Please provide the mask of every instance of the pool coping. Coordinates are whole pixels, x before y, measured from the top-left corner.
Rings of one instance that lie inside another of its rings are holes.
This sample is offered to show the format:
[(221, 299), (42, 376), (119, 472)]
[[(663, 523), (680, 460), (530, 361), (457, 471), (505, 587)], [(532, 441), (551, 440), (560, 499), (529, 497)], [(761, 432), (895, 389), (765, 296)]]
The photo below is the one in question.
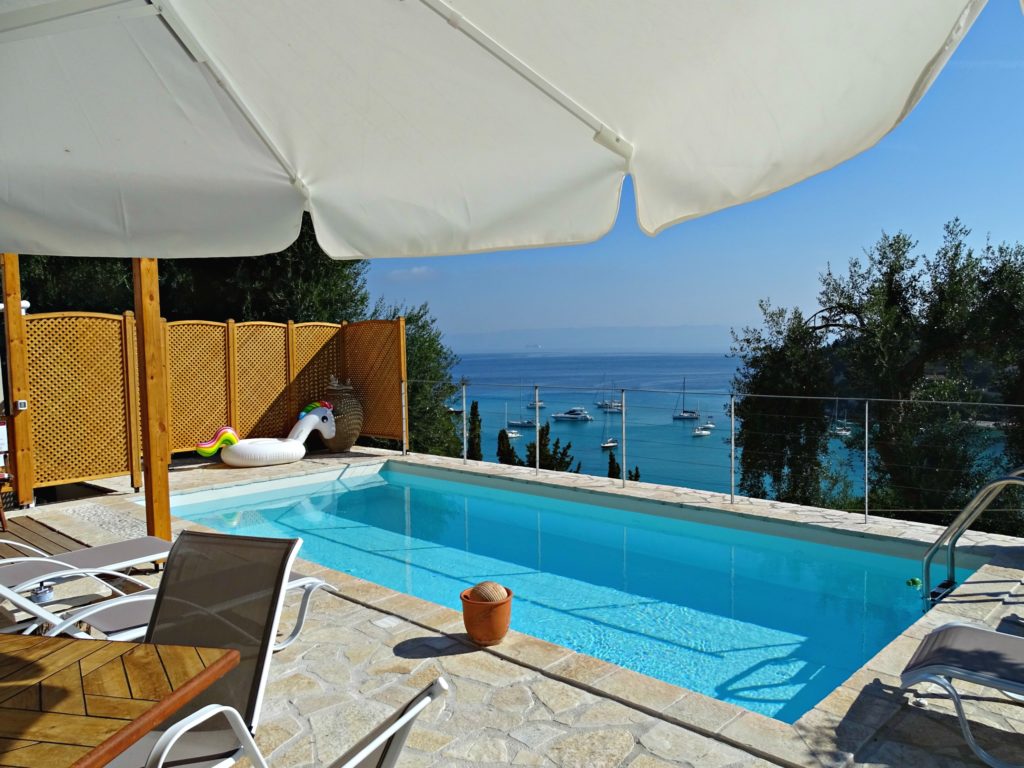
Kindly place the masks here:
[[(484, 649), (487, 653), (658, 718), (785, 766), (850, 766), (858, 749), (874, 737), (903, 706), (903, 697), (892, 695), (899, 687), (898, 675), (925, 633), (946, 621), (971, 620), (994, 625), (1022, 601), (1021, 584), (1024, 574), (1024, 540), (972, 531), (964, 537), (965, 546), (990, 558), (942, 603), (924, 615), (792, 725), (512, 630), (500, 646)], [(771, 520), (791, 525), (823, 527), (847, 535), (898, 542), (931, 543), (941, 530), (938, 526), (872, 517), (865, 523), (860, 515), (750, 499), (729, 500), (729, 495), (643, 483), (628, 483), (626, 489), (608, 479), (477, 462), (418, 455), (401, 456), (390, 452), (362, 451), (363, 456), (316, 457), (271, 473), (284, 482), (301, 484), (317, 474), (354, 475), (376, 472), (385, 462), (436, 467), (450, 472), (495, 476), (518, 482), (572, 489), (609, 497), (625, 495), (667, 504), (697, 506), (711, 511)], [(326, 579), (341, 597), (465, 642), (461, 612), (304, 560), (299, 569)], [(241, 494), (254, 482), (266, 482), (247, 474), (179, 489), (174, 495), (238, 489)], [(136, 515), (140, 510), (135, 499), (122, 496), (108, 501), (127, 512), (126, 500)], [(198, 527), (175, 517), (175, 528)], [(58, 512), (63, 504), (45, 508)]]

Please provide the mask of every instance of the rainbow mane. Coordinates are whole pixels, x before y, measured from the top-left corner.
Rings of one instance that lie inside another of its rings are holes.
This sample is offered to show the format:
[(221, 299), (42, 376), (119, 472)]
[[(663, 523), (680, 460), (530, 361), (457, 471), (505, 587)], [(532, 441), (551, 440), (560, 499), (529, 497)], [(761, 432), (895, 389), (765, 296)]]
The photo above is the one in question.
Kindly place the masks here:
[(300, 420), (314, 410), (321, 407), (326, 409), (329, 411), (333, 411), (333, 406), (330, 402), (324, 401), (315, 401), (310, 403), (301, 410), (297, 418)]
[(196, 447), (196, 452), (201, 456), (209, 458), (213, 456), (222, 448), (226, 446), (235, 444), (239, 442), (239, 438), (236, 431), (230, 426), (223, 426), (215, 435), (211, 440), (199, 443)]

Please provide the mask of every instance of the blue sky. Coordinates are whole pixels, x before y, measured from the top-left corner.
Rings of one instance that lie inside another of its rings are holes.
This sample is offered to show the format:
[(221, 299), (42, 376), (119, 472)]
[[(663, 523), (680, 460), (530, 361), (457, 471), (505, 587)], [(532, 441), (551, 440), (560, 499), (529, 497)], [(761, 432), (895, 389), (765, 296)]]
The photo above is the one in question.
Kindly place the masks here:
[[(627, 183), (615, 229), (599, 242), (581, 246), (437, 258), (372, 261), (368, 278), (371, 292), (390, 301), (427, 302), (456, 352), (517, 350), (536, 343), (553, 350), (574, 345), (600, 352), (607, 327), (617, 329), (606, 351), (704, 351), (728, 348), (728, 328), (758, 322), (757, 300), (765, 296), (777, 305), (814, 307), (818, 276), (829, 262), (840, 267), (876, 240), (881, 231), (907, 231), (920, 242), (919, 250), (931, 253), (939, 242), (943, 223), (957, 215), (970, 227), (979, 246), (989, 232), (995, 241), (1024, 239), (1024, 18), (1016, 0), (992, 0), (924, 98), (906, 120), (874, 148), (827, 172), (761, 200), (678, 225), (652, 238), (638, 231), (631, 185)], [(678, 330), (673, 326), (708, 326)]]

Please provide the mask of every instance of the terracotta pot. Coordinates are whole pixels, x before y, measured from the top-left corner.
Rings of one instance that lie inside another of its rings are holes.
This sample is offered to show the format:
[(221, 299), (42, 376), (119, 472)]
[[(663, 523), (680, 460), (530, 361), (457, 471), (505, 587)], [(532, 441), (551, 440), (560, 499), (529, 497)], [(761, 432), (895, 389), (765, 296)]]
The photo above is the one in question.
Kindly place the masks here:
[(500, 643), (506, 634), (510, 625), (512, 590), (506, 588), (508, 593), (506, 598), (500, 601), (488, 602), (474, 600), (469, 597), (470, 589), (464, 590), (461, 594), (464, 624), (470, 639), (476, 644), (482, 646), (491, 646)]

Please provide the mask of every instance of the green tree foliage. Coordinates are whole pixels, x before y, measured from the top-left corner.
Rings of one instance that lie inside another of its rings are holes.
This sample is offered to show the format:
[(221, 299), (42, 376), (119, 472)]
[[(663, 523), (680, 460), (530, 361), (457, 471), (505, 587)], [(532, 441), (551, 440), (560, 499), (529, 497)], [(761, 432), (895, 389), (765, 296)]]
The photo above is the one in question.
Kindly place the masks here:
[[(296, 241), (281, 253), (251, 258), (173, 259), (160, 261), (161, 312), (169, 320), (191, 319), (283, 322), (289, 319), (299, 322), (406, 318), (410, 445), (412, 451), (452, 456), (461, 455), (461, 444), (446, 405), (456, 390), (451, 374), (458, 357), (443, 343), (443, 336), (426, 303), (415, 307), (391, 306), (379, 300), (372, 308), (366, 283), (367, 261), (333, 261), (319, 247), (308, 214)], [(27, 256), (21, 259), (22, 285), (34, 312), (74, 310), (119, 313), (134, 308), (131, 266), (129, 260)]]
[(622, 475), (622, 470), (615, 456), (614, 451), (609, 451), (608, 473), (607, 477), (614, 479), (620, 479)]
[[(562, 448), (560, 438), (556, 438), (553, 444), (550, 444), (550, 423), (546, 422), (539, 430), (540, 456), (540, 469), (579, 473), (581, 469), (581, 462), (577, 462), (573, 469), (574, 458), (571, 453), (571, 441)], [(528, 443), (526, 463), (527, 466), (535, 466), (536, 459), (537, 442)]]
[[(366, 319), (370, 305), (366, 281), (367, 261), (333, 261), (320, 249), (307, 214), (297, 240), (281, 253), (251, 258), (170, 259), (160, 261), (161, 312), (168, 320), (199, 319), (222, 321), (227, 319), (283, 322), (289, 319), (299, 322), (357, 320)], [(34, 311), (90, 311), (118, 313), (133, 309), (134, 303), (130, 260), (27, 256), (21, 259), (22, 284)]]
[(629, 481), (640, 482), (640, 471), (638, 465), (632, 470), (627, 470), (627, 478)]
[(508, 465), (519, 466), (524, 466), (524, 462), (518, 455), (505, 429), (501, 429), (498, 434), (497, 441), (497, 458), (499, 463)]
[(479, 461), (483, 460), (481, 441), (482, 423), (479, 411), (479, 406), (478, 401), (474, 400), (471, 405), (468, 423), (467, 459)]
[[(741, 396), (745, 394), (871, 398), (871, 508), (905, 517), (941, 522), (933, 511), (960, 509), (1000, 463), (1024, 463), (1024, 424), (1015, 408), (1004, 427), (1005, 455), (997, 458), (978, 423), (986, 411), (949, 401), (1024, 403), (1024, 246), (986, 244), (978, 253), (967, 242), (970, 231), (956, 218), (945, 226), (942, 243), (931, 258), (916, 254), (917, 244), (907, 233), (884, 234), (862, 257), (851, 259), (844, 274), (829, 269), (820, 277), (819, 310), (809, 317), (762, 302), (763, 327), (734, 332), (734, 352), (742, 361), (737, 377), (738, 446), (742, 449), (740, 486), (744, 493), (812, 504), (849, 505), (849, 484), (839, 480), (837, 469), (825, 462), (830, 414), (826, 402), (801, 399), (792, 401)], [(858, 445), (865, 439), (861, 424), (848, 439)]]
[(455, 457), (461, 455), (461, 441), (453, 419), (447, 405), (459, 390), (452, 377), (452, 372), (459, 359), (443, 340), (443, 335), (426, 302), (415, 307), (396, 305), (386, 308), (379, 303), (373, 314), (380, 319), (395, 319), (404, 315), (406, 322), (406, 329), (410, 451)]
[[(735, 438), (742, 457), (739, 488), (745, 495), (763, 498), (772, 490), (775, 498), (793, 503), (818, 504), (822, 501), (820, 493), (821, 458), (827, 445), (828, 435), (821, 402), (799, 398), (772, 399), (740, 397), (736, 404), (736, 413), (741, 425)], [(830, 366), (817, 332), (808, 325), (799, 310), (785, 311), (761, 301), (764, 329), (746, 328), (741, 336), (734, 336), (734, 353), (740, 356), (742, 364), (734, 383), (739, 391), (764, 395), (818, 395), (829, 390)]]

